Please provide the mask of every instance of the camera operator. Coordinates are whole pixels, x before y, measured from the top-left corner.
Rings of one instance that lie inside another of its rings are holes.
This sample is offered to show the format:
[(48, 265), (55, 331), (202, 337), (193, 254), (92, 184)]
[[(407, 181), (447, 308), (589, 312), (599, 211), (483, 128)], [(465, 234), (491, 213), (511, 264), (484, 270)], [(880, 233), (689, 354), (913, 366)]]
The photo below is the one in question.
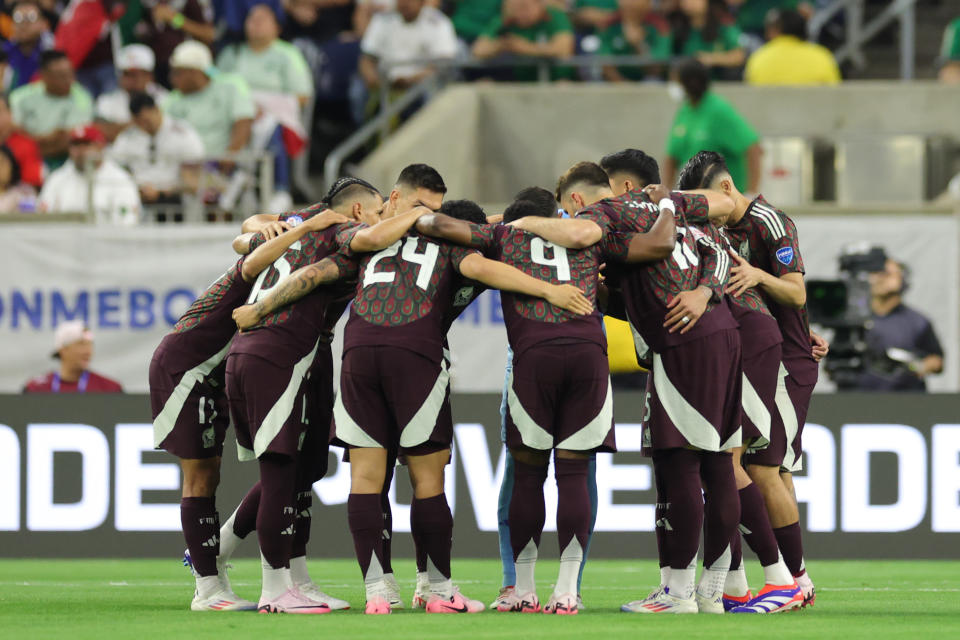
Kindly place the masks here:
[(926, 391), (925, 377), (943, 371), (943, 351), (930, 321), (927, 317), (903, 303), (903, 295), (909, 285), (909, 271), (906, 265), (888, 258), (882, 271), (872, 272), (869, 277), (871, 299), (872, 325), (866, 334), (867, 352), (866, 365), (860, 379), (860, 389), (868, 391), (904, 391), (921, 392)]

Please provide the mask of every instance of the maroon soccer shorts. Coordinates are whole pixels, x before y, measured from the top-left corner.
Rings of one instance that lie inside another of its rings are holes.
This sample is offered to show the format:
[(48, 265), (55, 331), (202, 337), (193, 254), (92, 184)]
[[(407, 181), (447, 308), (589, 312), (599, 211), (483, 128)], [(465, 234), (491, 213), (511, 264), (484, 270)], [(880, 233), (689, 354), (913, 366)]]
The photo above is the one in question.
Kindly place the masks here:
[(341, 370), (340, 389), (334, 407), (337, 440), (352, 448), (377, 447), (396, 450), (405, 455), (423, 455), (451, 447), (453, 431), (449, 400), (449, 375), (446, 361), (436, 362), (414, 351), (392, 346), (363, 346), (353, 348), (345, 353)]
[(509, 447), (549, 450), (554, 448), (575, 451), (616, 451), (613, 423), (613, 408), (607, 356), (601, 346), (587, 342), (544, 343), (530, 348), (515, 358), (507, 389), (506, 442)]
[(725, 329), (701, 338), (665, 349), (662, 353), (654, 353), (652, 370), (648, 380), (647, 411), (643, 423), (643, 442), (645, 451), (675, 448), (692, 448), (708, 451), (722, 451), (741, 445), (741, 428), (742, 372), (739, 332), (735, 329)]
[(231, 416), (236, 432), (240, 460), (256, 459), (267, 453), (285, 455), (296, 459), (304, 449), (308, 434), (314, 431), (309, 440), (313, 449), (311, 455), (318, 455), (320, 448), (325, 450), (328, 434), (328, 423), (322, 423), (322, 399), (314, 382), (314, 370), (316, 350), (304, 357), (292, 367), (281, 367), (268, 360), (255, 355), (240, 353), (231, 354), (227, 360), (226, 373), (227, 393)]
[(763, 450), (749, 453), (744, 456), (744, 463), (749, 464), (780, 467), (784, 471), (794, 472), (802, 469), (802, 432), (813, 391), (816, 383), (802, 384), (789, 374), (786, 367), (781, 364), (777, 376), (776, 406), (777, 410), (773, 416), (769, 446)]
[(743, 358), (742, 362), (743, 374), (742, 397), (742, 442), (748, 453), (762, 450), (768, 446), (772, 427), (782, 430), (782, 424), (776, 404), (776, 395), (782, 351), (781, 344), (775, 344), (762, 351)]
[(150, 363), (149, 380), (154, 432), (154, 446), (158, 449), (163, 449), (182, 459), (204, 459), (221, 456), (226, 432), (229, 424), (229, 415), (224, 386), (224, 364), (220, 356), (183, 371), (162, 347), (156, 351)]

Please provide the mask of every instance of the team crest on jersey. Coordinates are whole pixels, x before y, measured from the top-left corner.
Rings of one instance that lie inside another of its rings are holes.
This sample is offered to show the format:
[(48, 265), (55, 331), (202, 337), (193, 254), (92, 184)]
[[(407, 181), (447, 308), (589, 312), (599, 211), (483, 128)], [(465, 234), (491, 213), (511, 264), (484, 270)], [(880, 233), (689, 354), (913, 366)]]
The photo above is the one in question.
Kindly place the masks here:
[(794, 256), (794, 249), (791, 247), (784, 247), (778, 250), (777, 250), (775, 254), (778, 261), (785, 265), (789, 266), (793, 262)]
[(743, 240), (740, 245), (738, 252), (741, 257), (749, 261), (750, 255), (750, 248), (748, 240)]
[(474, 287), (470, 286), (460, 288), (456, 293), (454, 299), (454, 306), (459, 307), (468, 305), (472, 299), (474, 294)]
[(286, 221), (291, 228), (295, 227), (303, 223), (303, 218), (298, 215), (287, 217)]

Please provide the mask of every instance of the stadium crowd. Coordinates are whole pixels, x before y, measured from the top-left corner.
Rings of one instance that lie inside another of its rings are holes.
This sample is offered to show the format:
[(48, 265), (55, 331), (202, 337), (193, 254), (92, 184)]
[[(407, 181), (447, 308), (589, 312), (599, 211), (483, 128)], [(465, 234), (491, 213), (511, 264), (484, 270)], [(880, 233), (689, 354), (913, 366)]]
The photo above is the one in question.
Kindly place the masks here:
[[(842, 78), (828, 49), (807, 40), (805, 19), (815, 11), (812, 4), (795, 0), (393, 0), (71, 0), (24, 0), (0, 4), (0, 144), (0, 210), (11, 212), (94, 210), (98, 220), (135, 224), (143, 206), (178, 202), (185, 192), (227, 211), (251, 182), (256, 168), (243, 153), (268, 151), (274, 156), (275, 209), (290, 208), (291, 163), (312, 137), (316, 161), (372, 114), (383, 91), (400, 92), (437, 71), (437, 61), (486, 61), (486, 66), (463, 69), (464, 79), (531, 80), (538, 78), (538, 63), (578, 55), (641, 56), (645, 65), (616, 64), (594, 69), (549, 65), (554, 80), (666, 81), (677, 58), (695, 58), (710, 70), (711, 79), (743, 80), (755, 84), (831, 84)], [(940, 78), (950, 82), (960, 64), (959, 19), (946, 27)]]

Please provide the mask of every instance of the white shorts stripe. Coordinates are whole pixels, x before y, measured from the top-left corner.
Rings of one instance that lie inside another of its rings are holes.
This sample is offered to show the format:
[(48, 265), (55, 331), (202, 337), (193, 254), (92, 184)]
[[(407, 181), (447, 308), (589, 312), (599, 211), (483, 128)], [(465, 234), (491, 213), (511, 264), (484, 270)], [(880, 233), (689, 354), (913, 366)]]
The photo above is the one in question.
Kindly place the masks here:
[(743, 374), (742, 383), (742, 407), (744, 412), (761, 433), (761, 437), (750, 444), (751, 451), (762, 449), (769, 444), (771, 425), (771, 414), (755, 389), (745, 374)]
[(608, 376), (607, 385), (607, 390), (604, 402), (598, 414), (583, 427), (561, 442), (556, 445), (556, 449), (563, 449), (573, 451), (590, 451), (602, 445), (613, 425), (613, 403), (612, 384)]
[(511, 369), (507, 378), (507, 401), (510, 417), (518, 429), (524, 445), (533, 449), (548, 450), (553, 449), (553, 436), (540, 426), (527, 412), (520, 401), (513, 388), (513, 372)]
[(406, 425), (402, 428), (400, 438), (400, 446), (408, 448), (422, 444), (427, 441), (435, 429), (438, 417), (445, 400), (450, 378), (447, 362), (445, 359), (441, 364), (441, 370), (433, 387), (422, 405)]
[(675, 428), (687, 441), (691, 446), (707, 451), (720, 451), (741, 445), (741, 430), (739, 429), (725, 442), (721, 444), (718, 430), (684, 398), (669, 379), (664, 368), (661, 355), (653, 353), (653, 381), (657, 399)]
[(257, 459), (265, 453), (272, 441), (277, 437), (291, 413), (303, 380), (314, 361), (319, 343), (319, 339), (309, 354), (304, 357), (294, 365), (288, 385), (277, 401), (267, 414), (257, 431), (254, 441), (254, 454)]
[(334, 417), (336, 429), (336, 437), (340, 440), (347, 444), (355, 447), (374, 448), (384, 448), (380, 444), (366, 433), (347, 412), (342, 400), (342, 393), (337, 392), (334, 407)]
[(777, 391), (775, 401), (784, 426), (786, 445), (783, 462), (780, 467), (791, 472), (802, 470), (802, 459), (795, 456), (792, 446), (799, 430), (798, 419), (794, 407), (787, 390), (785, 380), (788, 374), (786, 369), (781, 362), (778, 378)]
[(158, 449), (165, 438), (171, 433), (193, 387), (204, 378), (223, 361), (227, 354), (230, 346), (230, 341), (219, 352), (207, 360), (185, 372), (165, 403), (163, 408), (156, 418), (153, 423), (154, 439), (154, 447)]

